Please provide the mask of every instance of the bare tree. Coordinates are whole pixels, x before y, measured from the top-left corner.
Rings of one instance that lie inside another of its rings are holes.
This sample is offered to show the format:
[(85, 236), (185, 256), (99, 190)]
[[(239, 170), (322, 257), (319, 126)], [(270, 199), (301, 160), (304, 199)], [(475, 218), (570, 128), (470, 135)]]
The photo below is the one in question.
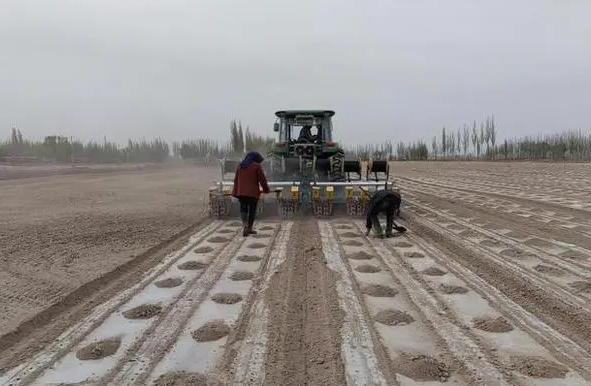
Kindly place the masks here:
[(437, 157), (437, 153), (438, 147), (437, 138), (435, 135), (432, 140), (432, 146), (433, 158), (436, 159)]
[(470, 135), (468, 126), (465, 123), (463, 126), (463, 137), (462, 139), (463, 151), (465, 157), (467, 154), (470, 138)]
[(442, 129), (442, 150), (444, 157), (445, 158), (447, 154), (447, 144), (446, 131), (444, 126)]

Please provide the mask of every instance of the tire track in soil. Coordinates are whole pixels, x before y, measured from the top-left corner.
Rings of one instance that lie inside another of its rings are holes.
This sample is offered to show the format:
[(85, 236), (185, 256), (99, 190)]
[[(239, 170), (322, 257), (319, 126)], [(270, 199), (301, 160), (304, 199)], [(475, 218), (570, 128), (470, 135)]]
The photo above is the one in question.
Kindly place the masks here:
[(316, 219), (305, 219), (294, 224), (288, 247), (287, 257), (280, 270), (271, 280), (270, 288), (265, 295), (265, 300), (270, 308), (269, 348), (266, 363), (264, 385), (300, 386), (305, 385), (328, 385), (341, 386), (346, 384), (344, 364), (341, 359), (341, 342), (340, 331), (343, 321), (343, 314), (339, 307), (336, 285), (338, 278), (336, 274), (327, 267), (327, 262), (322, 253), (322, 244)]
[(588, 322), (589, 316), (578, 308), (565, 303), (562, 298), (552, 296), (542, 287), (532, 285), (514, 272), (500, 266), (488, 258), (471, 249), (467, 249), (462, 238), (458, 236), (442, 233), (430, 222), (413, 213), (409, 209), (403, 218), (414, 232), (434, 244), (447, 255), (497, 289), (506, 297), (537, 317), (545, 323), (578, 344), (587, 352), (591, 352), (591, 327)]

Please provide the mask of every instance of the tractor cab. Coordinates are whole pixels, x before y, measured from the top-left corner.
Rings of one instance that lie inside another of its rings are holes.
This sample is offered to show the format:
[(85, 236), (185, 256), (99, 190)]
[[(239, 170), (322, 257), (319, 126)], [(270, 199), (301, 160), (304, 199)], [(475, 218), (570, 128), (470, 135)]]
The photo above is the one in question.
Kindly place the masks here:
[(278, 135), (277, 141), (273, 147), (273, 152), (282, 153), (288, 155), (310, 157), (314, 155), (318, 156), (326, 151), (327, 146), (331, 148), (332, 140), (332, 116), (334, 116), (334, 112), (329, 110), (288, 110), (288, 111), (276, 111), (276, 121), (274, 125), (274, 130)]

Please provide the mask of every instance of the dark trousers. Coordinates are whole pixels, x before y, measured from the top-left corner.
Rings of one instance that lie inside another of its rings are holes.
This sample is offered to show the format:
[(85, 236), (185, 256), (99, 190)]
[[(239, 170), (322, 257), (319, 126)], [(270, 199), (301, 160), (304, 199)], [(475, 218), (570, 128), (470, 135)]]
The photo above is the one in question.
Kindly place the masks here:
[(252, 229), (254, 222), (258, 203), (258, 199), (252, 197), (240, 196), (238, 198), (240, 205), (241, 218), (244, 226)]
[[(394, 224), (394, 217), (395, 211), (393, 207), (386, 208), (386, 230), (385, 235), (391, 235)], [(378, 235), (382, 235), (382, 228), (378, 218), (380, 212), (376, 210), (376, 212), (371, 214), (370, 217), (374, 230)]]

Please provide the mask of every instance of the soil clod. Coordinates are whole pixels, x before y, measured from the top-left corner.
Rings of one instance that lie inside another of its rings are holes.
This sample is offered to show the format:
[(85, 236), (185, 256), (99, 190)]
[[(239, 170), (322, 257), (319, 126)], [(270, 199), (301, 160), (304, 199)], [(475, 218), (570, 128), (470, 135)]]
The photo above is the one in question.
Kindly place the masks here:
[(436, 267), (430, 267), (422, 271), (425, 275), (432, 276), (442, 276), (446, 274), (446, 272)]
[(499, 333), (509, 332), (514, 330), (514, 328), (506, 319), (500, 316), (494, 318), (490, 317), (480, 317), (474, 318), (473, 323), (475, 328), (488, 332)]
[(421, 354), (420, 355), (412, 354), (402, 354), (400, 358), (393, 362), (395, 366), (394, 370), (398, 373), (412, 379), (417, 382), (446, 382), (450, 376), (450, 369), (448, 365), (430, 356)]
[(168, 279), (163, 279), (154, 283), (154, 285), (160, 288), (171, 288), (176, 287), (182, 284), (183, 280), (180, 278), (166, 278)]
[(121, 343), (121, 338), (110, 338), (90, 344), (80, 349), (76, 353), (76, 357), (80, 360), (96, 360), (110, 356), (116, 353)]
[(179, 264), (177, 267), (181, 270), (198, 270), (203, 269), (207, 267), (207, 264), (205, 263), (192, 260), (193, 261), (189, 261)]
[(414, 318), (409, 314), (407, 312), (395, 309), (388, 309), (378, 313), (375, 317), (375, 320), (380, 323), (391, 326), (395, 326), (406, 325), (414, 322)]
[(215, 303), (224, 304), (235, 304), (241, 301), (244, 298), (239, 294), (235, 293), (231, 293), (221, 292), (223, 293), (218, 293), (213, 295), (211, 298)]
[(357, 272), (366, 273), (376, 273), (381, 271), (381, 269), (379, 267), (367, 264), (363, 264), (356, 267), (355, 269)]
[(361, 288), (361, 293), (367, 295), (377, 297), (394, 297), (399, 293), (396, 289), (383, 285), (375, 284), (370, 285), (366, 285)]
[(222, 320), (214, 320), (206, 323), (198, 329), (193, 331), (191, 335), (196, 341), (201, 342), (209, 342), (218, 340), (226, 336), (231, 332), (231, 328)]
[(208, 246), (201, 246), (203, 247), (199, 247), (194, 250), (194, 253), (201, 254), (212, 252), (214, 250), (212, 247)]
[(569, 370), (563, 365), (546, 359), (541, 357), (514, 356), (510, 359), (515, 370), (525, 375), (536, 378), (543, 378), (547, 379), (554, 378), (564, 378)]
[(230, 277), (231, 280), (237, 281), (250, 280), (254, 277), (254, 273), (247, 271), (235, 271)]
[(354, 260), (369, 260), (373, 258), (372, 255), (371, 255), (364, 251), (361, 251), (356, 253), (347, 255), (348, 258)]
[(174, 372), (166, 373), (157, 378), (154, 382), (153, 386), (207, 386), (207, 379), (204, 375), (197, 373), (193, 373), (185, 372), (179, 371), (181, 372)]
[(162, 311), (162, 306), (155, 304), (145, 304), (138, 306), (131, 309), (123, 312), (123, 317), (130, 319), (149, 319), (155, 316), (160, 314)]
[(466, 288), (462, 286), (443, 283), (439, 287), (440, 292), (447, 294), (464, 294), (466, 293), (470, 291)]

